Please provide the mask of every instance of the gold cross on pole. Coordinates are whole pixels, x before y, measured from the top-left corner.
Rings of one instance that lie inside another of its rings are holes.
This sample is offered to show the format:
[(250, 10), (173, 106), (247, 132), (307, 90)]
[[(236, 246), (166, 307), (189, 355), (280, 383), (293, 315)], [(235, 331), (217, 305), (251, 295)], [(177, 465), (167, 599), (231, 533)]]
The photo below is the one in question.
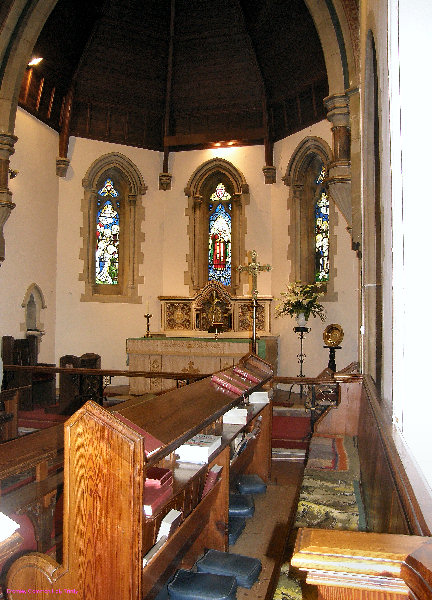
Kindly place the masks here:
[(238, 270), (241, 272), (246, 271), (252, 276), (252, 298), (256, 299), (258, 295), (257, 281), (258, 273), (261, 271), (270, 271), (272, 267), (268, 264), (262, 266), (257, 260), (257, 254), (254, 249), (251, 253), (252, 261), (246, 266), (238, 266)]

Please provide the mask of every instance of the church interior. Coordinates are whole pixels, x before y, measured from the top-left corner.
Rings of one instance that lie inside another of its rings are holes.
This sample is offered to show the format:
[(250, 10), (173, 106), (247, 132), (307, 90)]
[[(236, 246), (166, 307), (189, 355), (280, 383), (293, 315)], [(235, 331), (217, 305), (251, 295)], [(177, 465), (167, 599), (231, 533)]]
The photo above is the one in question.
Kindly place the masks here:
[[(0, 511), (20, 523), (20, 529), (0, 544), (0, 597), (16, 600), (25, 591), (42, 600), (54, 593), (74, 593), (79, 599), (250, 598), (273, 600), (395, 600), (432, 598), (432, 457), (429, 441), (432, 412), (427, 378), (432, 320), (428, 314), (427, 256), (430, 252), (429, 204), (421, 168), (428, 154), (430, 81), (426, 79), (422, 59), (431, 55), (432, 6), (425, 0), (3, 0), (0, 5), (0, 274), (1, 286)], [(207, 585), (206, 560), (212, 550), (226, 557), (243, 556), (261, 573), (244, 585), (231, 576)], [(200, 433), (223, 440), (207, 462), (190, 467), (176, 461), (176, 449)], [(145, 503), (154, 470), (167, 472), (166, 499), (160, 506)], [(179, 521), (159, 546), (158, 533), (170, 511), (179, 512)], [(246, 526), (235, 522), (235, 502), (246, 502)], [(153, 437), (159, 445), (148, 452)]]

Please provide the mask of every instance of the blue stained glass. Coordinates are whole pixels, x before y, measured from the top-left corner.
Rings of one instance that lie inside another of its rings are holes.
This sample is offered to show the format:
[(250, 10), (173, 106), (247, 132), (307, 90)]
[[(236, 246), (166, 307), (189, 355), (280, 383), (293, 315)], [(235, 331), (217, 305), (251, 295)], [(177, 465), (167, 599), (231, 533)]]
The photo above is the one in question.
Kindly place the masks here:
[(209, 245), (208, 279), (218, 281), (227, 286), (231, 285), (231, 216), (229, 212), (222, 203), (219, 203), (214, 211), (209, 218)]
[[(118, 284), (119, 262), (119, 246), (120, 224), (119, 214), (110, 199), (104, 201), (98, 199), (97, 221), (96, 228), (95, 279), (95, 284), (112, 285)], [(119, 195), (115, 189), (111, 180), (107, 179), (103, 188), (97, 193), (104, 198), (108, 196), (115, 198)]]
[(329, 280), (329, 203), (328, 196), (325, 190), (323, 188), (319, 197), (315, 205), (315, 280), (318, 282), (324, 282)]

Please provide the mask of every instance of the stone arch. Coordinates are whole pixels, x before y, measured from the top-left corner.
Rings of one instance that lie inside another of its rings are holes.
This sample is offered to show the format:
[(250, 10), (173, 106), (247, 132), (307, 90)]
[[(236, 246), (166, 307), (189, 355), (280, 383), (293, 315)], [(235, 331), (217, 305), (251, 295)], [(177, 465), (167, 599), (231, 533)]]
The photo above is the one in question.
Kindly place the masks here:
[(119, 168), (127, 179), (129, 190), (129, 194), (136, 199), (140, 196), (146, 194), (147, 187), (138, 168), (128, 157), (121, 153), (117, 152), (111, 152), (100, 157), (92, 163), (82, 181), (83, 188), (94, 190), (96, 189), (97, 181), (103, 172), (113, 167)]
[(327, 73), (330, 96), (344, 92), (349, 88), (358, 85), (358, 63), (355, 50), (358, 50), (358, 33), (359, 23), (358, 6), (354, 0), (305, 0), (306, 5), (313, 19), (323, 50)]
[[(313, 282), (314, 262), (314, 207), (315, 199), (309, 185), (312, 171), (322, 164), (327, 170), (333, 159), (333, 154), (328, 144), (321, 138), (310, 136), (300, 142), (293, 154), (288, 165), (283, 181), (290, 189), (288, 201), (288, 208), (290, 212), (289, 243), (287, 250), (287, 255), (291, 265), (291, 281)], [(334, 262), (337, 240), (333, 230), (338, 215), (330, 202), (330, 280), (327, 284), (326, 301), (337, 299), (334, 290), (334, 278), (336, 274)]]
[(289, 163), (283, 180), (285, 184), (292, 187), (303, 184), (303, 177), (305, 169), (310, 162), (311, 157), (315, 155), (319, 157), (325, 166), (328, 166), (333, 159), (333, 154), (331, 149), (327, 142), (321, 138), (314, 136), (308, 136), (302, 140), (294, 151)]
[[(146, 193), (147, 187), (137, 166), (126, 156), (117, 152), (111, 152), (100, 157), (92, 163), (82, 181), (84, 192), (82, 203), (83, 220), (82, 237), (83, 243), (80, 254), (84, 267), (79, 279), (85, 282), (85, 291), (81, 297), (81, 301), (115, 302), (130, 302), (139, 303), (143, 300), (138, 295), (138, 284), (143, 282), (143, 277), (139, 275), (139, 266), (143, 261), (143, 255), (141, 251), (141, 244), (144, 240), (144, 235), (141, 230), (141, 225), (144, 218), (144, 210), (141, 200), (142, 196)], [(122, 276), (118, 286), (102, 287), (95, 284), (94, 267), (94, 245), (96, 221), (96, 202), (100, 178), (114, 174), (118, 175), (123, 184), (123, 200), (124, 204), (123, 215), (122, 246), (123, 250), (122, 269)]]
[(232, 236), (232, 284), (229, 290), (231, 294), (235, 294), (240, 282), (239, 273), (236, 268), (246, 256), (244, 240), (246, 232), (245, 206), (249, 203), (249, 187), (243, 174), (231, 162), (221, 158), (214, 158), (200, 165), (191, 176), (184, 191), (188, 199), (188, 207), (185, 214), (189, 217), (188, 233), (189, 237), (189, 254), (187, 258), (188, 269), (185, 273), (185, 282), (189, 287), (190, 295), (195, 295), (208, 281), (206, 274), (207, 258), (203, 243), (208, 227), (206, 223), (206, 212), (205, 189), (209, 182), (218, 177), (222, 177), (229, 185), (233, 197)]

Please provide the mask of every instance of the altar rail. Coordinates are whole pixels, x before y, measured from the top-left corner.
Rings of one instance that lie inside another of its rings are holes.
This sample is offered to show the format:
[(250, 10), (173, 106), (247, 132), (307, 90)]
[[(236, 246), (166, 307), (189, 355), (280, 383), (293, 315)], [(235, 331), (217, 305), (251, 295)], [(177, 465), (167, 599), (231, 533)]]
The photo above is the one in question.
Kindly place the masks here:
[(398, 433), (392, 423), (391, 415), (380, 400), (373, 382), (369, 376), (357, 377), (358, 390), (353, 389), (349, 402), (341, 402), (337, 410), (331, 412), (317, 425), (316, 432), (321, 433), (344, 434), (349, 430), (350, 434), (357, 435), (363, 496), (369, 532), (359, 532), (304, 528), (299, 530), (291, 565), (307, 572), (307, 582), (319, 587), (319, 597), (328, 600), (402, 600), (409, 599), (424, 600), (432, 598), (432, 498), (426, 486), (422, 487), (419, 473), (402, 463)]

